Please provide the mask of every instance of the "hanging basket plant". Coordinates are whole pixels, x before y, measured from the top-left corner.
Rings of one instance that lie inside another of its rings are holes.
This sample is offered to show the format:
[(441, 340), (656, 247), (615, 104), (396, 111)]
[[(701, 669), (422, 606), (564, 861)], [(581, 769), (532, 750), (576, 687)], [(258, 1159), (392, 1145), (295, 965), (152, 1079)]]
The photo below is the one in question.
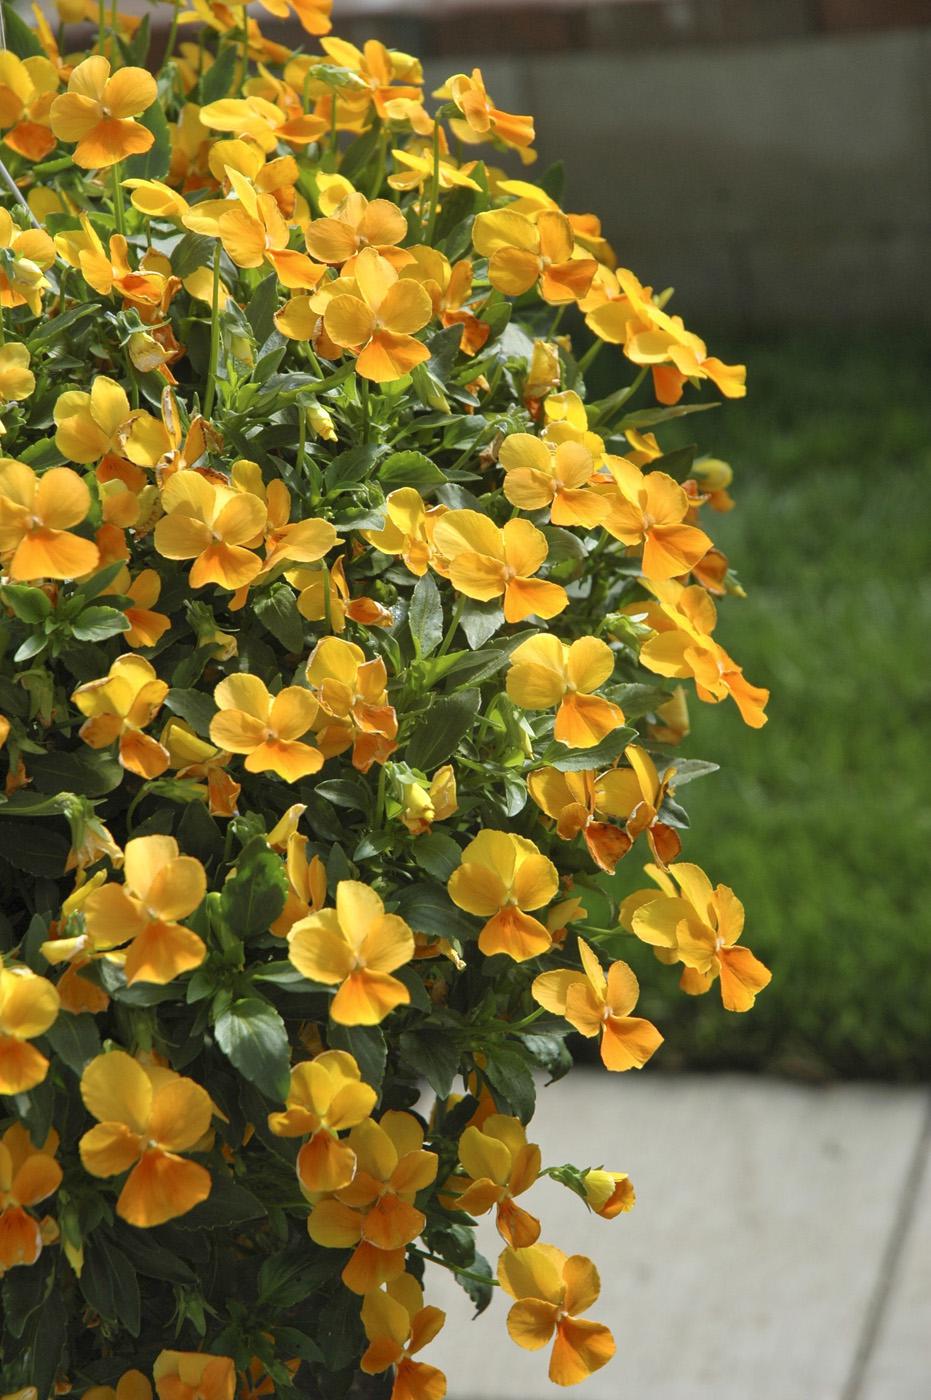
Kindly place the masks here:
[[(477, 72), (453, 75), (431, 100), (416, 57), (330, 37), (327, 3), (293, 5), (308, 38), (294, 53), (262, 33), (246, 12), (200, 1), (175, 10), (164, 59), (156, 73), (147, 23), (102, 8), (90, 52), (72, 52), (84, 8), (62, 5), (58, 33), (8, 12), (0, 57), (0, 1392), (23, 1399), (233, 1400), (233, 1397), (392, 1394), (397, 1400), (440, 1400), (446, 1380), (428, 1359), (444, 1315), (431, 1304), (431, 1278), (450, 1269), (464, 1289), (463, 1314), (494, 1301), (517, 1346), (547, 1353), (549, 1378), (577, 1383), (611, 1359), (595, 1266), (534, 1216), (533, 1185), (543, 1175), (610, 1223), (634, 1204), (623, 1163), (543, 1163), (531, 1123), (541, 1070), (553, 1079), (571, 1070), (576, 1036), (587, 1038), (610, 1072), (639, 1069), (659, 1052), (663, 1035), (639, 1010), (636, 971), (658, 959), (687, 996), (719, 991), (727, 1012), (746, 1012), (770, 976), (741, 941), (743, 909), (736, 895), (687, 860), (683, 786), (715, 766), (682, 754), (690, 703), (735, 702), (744, 720), (764, 724), (765, 691), (757, 689), (716, 639), (716, 599), (742, 592), (712, 538), (714, 513), (732, 506), (728, 465), (665, 439), (670, 421), (744, 394), (744, 368), (726, 365), (617, 259), (596, 217), (563, 211), (558, 171), (531, 180), (533, 120), (497, 109)], [(491, 1215), (500, 1235), (500, 1258), (476, 1251), (475, 1224)], [(538, 1393), (544, 1358), (527, 1358), (527, 1393)]]

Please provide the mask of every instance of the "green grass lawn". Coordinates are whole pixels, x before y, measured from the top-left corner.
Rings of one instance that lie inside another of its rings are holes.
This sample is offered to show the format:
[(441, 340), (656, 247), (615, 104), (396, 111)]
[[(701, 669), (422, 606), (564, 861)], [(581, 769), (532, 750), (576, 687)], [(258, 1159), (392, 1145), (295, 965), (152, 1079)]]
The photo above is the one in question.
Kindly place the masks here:
[(667, 1032), (666, 1061), (701, 1067), (768, 1067), (797, 1073), (924, 1078), (931, 1067), (931, 890), (927, 876), (931, 811), (926, 733), (931, 625), (928, 492), (931, 481), (931, 343), (894, 339), (888, 333), (871, 339), (812, 338), (730, 344), (717, 353), (749, 363), (749, 398), (684, 423), (706, 451), (733, 462), (737, 508), (728, 516), (710, 516), (710, 528), (738, 571), (749, 597), (722, 602), (717, 634), (754, 682), (771, 688), (770, 722), (760, 733), (744, 728), (733, 705), (691, 705), (693, 728), (688, 754), (720, 762), (723, 771), (682, 791), (693, 820), (684, 855), (735, 889), (747, 906), (746, 942), (773, 968), (774, 980), (748, 1015), (725, 1014), (716, 993), (693, 1001), (676, 992), (669, 972), (638, 957), (646, 1005)]

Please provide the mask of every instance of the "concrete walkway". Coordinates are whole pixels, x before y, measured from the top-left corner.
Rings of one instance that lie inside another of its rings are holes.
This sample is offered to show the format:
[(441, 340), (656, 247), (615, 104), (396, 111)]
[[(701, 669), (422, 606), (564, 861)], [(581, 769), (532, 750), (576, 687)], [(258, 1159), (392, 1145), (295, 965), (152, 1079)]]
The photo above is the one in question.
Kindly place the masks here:
[[(931, 1390), (931, 1099), (923, 1089), (846, 1085), (815, 1088), (740, 1076), (606, 1075), (582, 1070), (542, 1092), (530, 1136), (542, 1146), (544, 1164), (600, 1165), (629, 1172), (639, 1196), (633, 1212), (608, 1223), (589, 1213), (574, 1194), (546, 1180), (521, 1199), (543, 1220), (542, 1240), (592, 1256), (602, 1271), (602, 1296), (589, 1315), (612, 1326), (619, 1350), (612, 1364), (577, 1389), (588, 1400), (925, 1400)], [(424, 1357), (447, 1370), (450, 1400), (534, 1400), (559, 1393), (546, 1380), (547, 1353), (525, 1353), (511, 1343), (503, 1326), (508, 1300), (499, 1294), (483, 1316), (467, 1324), (469, 1301), (445, 1271), (428, 1264), (428, 1299), (447, 1309), (450, 1321)], [(481, 1248), (494, 1261), (500, 1242), (482, 1223)]]

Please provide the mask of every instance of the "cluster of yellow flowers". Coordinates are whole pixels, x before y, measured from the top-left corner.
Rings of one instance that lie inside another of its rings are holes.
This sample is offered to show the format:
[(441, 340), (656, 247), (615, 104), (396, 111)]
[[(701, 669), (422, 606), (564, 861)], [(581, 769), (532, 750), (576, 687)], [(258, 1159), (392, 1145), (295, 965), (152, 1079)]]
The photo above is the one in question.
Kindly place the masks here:
[[(160, 68), (149, 60), (149, 25), (87, 0), (60, 0), (57, 33), (37, 9), (35, 30), (8, 11), (0, 73), (0, 733), (4, 784), (0, 807), (0, 1390), (18, 1399), (205, 1400), (348, 1393), (358, 1372), (383, 1376), (393, 1400), (442, 1400), (446, 1378), (419, 1356), (445, 1321), (423, 1298), (428, 1266), (449, 1268), (480, 1308), (499, 1286), (512, 1300), (506, 1328), (521, 1348), (550, 1348), (549, 1378), (569, 1386), (606, 1364), (615, 1350), (610, 1329), (584, 1316), (600, 1293), (595, 1265), (541, 1240), (541, 1222), (520, 1202), (541, 1176), (558, 1180), (607, 1221), (631, 1209), (635, 1194), (624, 1172), (544, 1162), (528, 1135), (538, 1071), (567, 1072), (573, 1031), (595, 1042), (609, 1071), (643, 1067), (663, 1038), (636, 1010), (642, 975), (676, 963), (688, 995), (718, 984), (725, 1009), (745, 1012), (771, 975), (743, 944), (741, 902), (682, 855), (680, 786), (715, 766), (676, 755), (689, 730), (686, 683), (704, 703), (732, 699), (748, 726), (762, 726), (767, 698), (715, 639), (716, 600), (743, 590), (703, 526), (732, 505), (728, 464), (658, 440), (666, 422), (699, 408), (685, 389), (744, 395), (744, 367), (725, 365), (618, 260), (594, 215), (563, 212), (555, 171), (535, 183), (515, 173), (535, 160), (533, 119), (496, 108), (478, 71), (450, 76), (428, 111), (419, 61), (373, 40), (360, 49), (330, 34), (330, 0), (262, 0), (271, 16), (295, 16), (314, 41), (295, 53), (264, 35), (245, 9), (210, 0), (175, 6)], [(594, 398), (585, 376), (606, 347), (633, 381)], [(475, 1250), (475, 1221), (493, 1212), (503, 1246), (496, 1270)], [(68, 53), (69, 26), (95, 23), (94, 52)], [(621, 864), (639, 841), (651, 888)], [(631, 406), (642, 385), (657, 403)]]

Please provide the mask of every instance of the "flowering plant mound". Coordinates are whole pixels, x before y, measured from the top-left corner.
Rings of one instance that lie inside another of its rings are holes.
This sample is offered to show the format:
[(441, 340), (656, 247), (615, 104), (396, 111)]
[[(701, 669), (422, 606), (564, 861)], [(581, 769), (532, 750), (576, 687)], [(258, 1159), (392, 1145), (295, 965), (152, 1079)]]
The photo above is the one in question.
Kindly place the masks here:
[[(450, 1269), (479, 1310), (501, 1290), (514, 1343), (547, 1354), (550, 1379), (569, 1386), (608, 1362), (615, 1343), (597, 1313), (598, 1272), (534, 1215), (533, 1184), (549, 1175), (609, 1222), (634, 1204), (622, 1164), (543, 1162), (531, 1125), (538, 1072), (566, 1073), (571, 1032), (594, 1041), (609, 1071), (641, 1068), (661, 1047), (661, 1032), (638, 1012), (637, 962), (655, 955), (691, 996), (717, 987), (728, 1011), (747, 1011), (770, 975), (743, 943), (739, 899), (683, 857), (683, 785), (714, 768), (677, 752), (689, 729), (687, 703), (733, 700), (747, 724), (762, 726), (766, 699), (716, 639), (716, 599), (742, 591), (708, 532), (715, 512), (731, 508), (728, 465), (661, 442), (667, 422), (712, 405), (695, 391), (744, 394), (744, 369), (726, 365), (617, 259), (595, 216), (562, 211), (557, 170), (531, 182), (533, 120), (497, 109), (477, 72), (453, 75), (427, 105), (418, 60), (372, 41), (361, 50), (329, 34), (328, 0), (265, 0), (273, 15), (293, 10), (309, 37), (295, 53), (265, 37), (245, 10), (201, 0), (174, 15), (162, 68), (148, 72), (149, 24), (102, 8), (92, 53), (69, 53), (70, 27), (96, 7), (61, 0), (58, 32), (8, 16), (0, 58), (0, 406), (0, 735), (5, 792), (0, 807), (0, 1389), (12, 1396), (182, 1400), (369, 1393), (440, 1400), (446, 1381), (425, 1356), (445, 1317), (428, 1299), (437, 1268)], [(625, 386), (593, 402), (584, 377), (597, 354), (614, 356)], [(489, 1216), (502, 1240), (494, 1265), (476, 1252), (474, 1225)]]

